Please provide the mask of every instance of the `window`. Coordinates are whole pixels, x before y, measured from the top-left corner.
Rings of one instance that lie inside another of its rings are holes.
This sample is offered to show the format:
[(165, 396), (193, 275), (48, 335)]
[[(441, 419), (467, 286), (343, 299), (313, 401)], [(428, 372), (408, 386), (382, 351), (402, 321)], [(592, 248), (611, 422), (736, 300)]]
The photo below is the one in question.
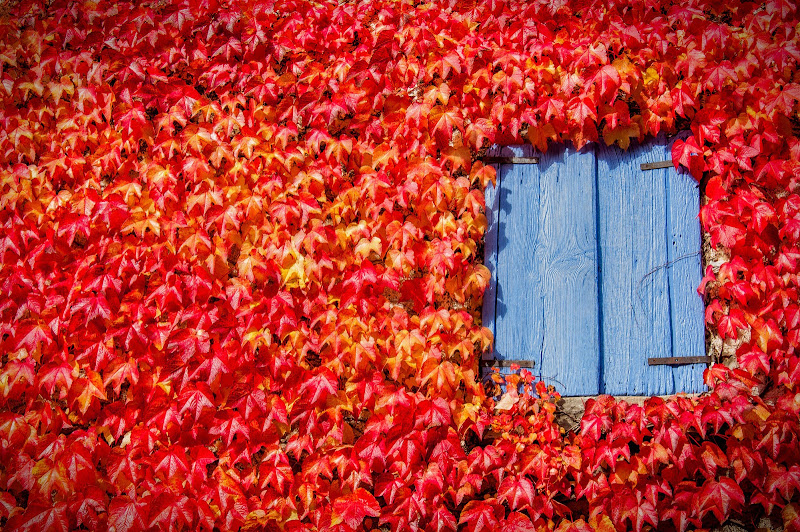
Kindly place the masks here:
[(493, 278), (484, 298), (483, 323), (495, 333), (495, 359), (530, 361), (535, 373), (564, 395), (655, 395), (703, 391), (702, 371), (706, 365), (703, 302), (695, 290), (702, 277), (698, 184), (687, 174), (678, 174), (670, 164), (652, 164), (670, 160), (671, 140), (662, 136), (624, 151), (616, 147), (590, 145), (581, 150), (555, 146), (544, 154), (536, 154), (530, 146), (497, 148), (487, 160), (498, 161), (497, 189), (490, 186), (486, 193), (489, 228), (486, 239), (486, 264)]

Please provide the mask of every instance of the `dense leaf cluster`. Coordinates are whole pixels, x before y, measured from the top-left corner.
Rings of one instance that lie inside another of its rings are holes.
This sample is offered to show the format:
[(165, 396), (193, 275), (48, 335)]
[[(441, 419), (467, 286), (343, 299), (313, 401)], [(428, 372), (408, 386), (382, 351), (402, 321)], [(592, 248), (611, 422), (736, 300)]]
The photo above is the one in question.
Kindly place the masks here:
[[(203, 530), (422, 529), (440, 530), (646, 529), (683, 530), (767, 515), (800, 529), (800, 352), (799, 268), (800, 254), (800, 80), (797, 6), (790, 1), (750, 2), (505, 1), (432, 3), (177, 0), (133, 2), (23, 0), (6, 6), (0, 27), (0, 525), (9, 530)], [(703, 279), (708, 328), (726, 338), (746, 338), (737, 352), (738, 370), (716, 365), (705, 374), (712, 391), (700, 397), (653, 398), (638, 406), (602, 397), (590, 404), (578, 434), (562, 432), (554, 422), (554, 396), (528, 375), (509, 377), (506, 395), (497, 403), (481, 386), (476, 362), (493, 340), (480, 325), (479, 303), (489, 275), (479, 261), (485, 224), (483, 189), (495, 174), (476, 159), (492, 143), (619, 143), (689, 127), (693, 136), (676, 143), (673, 158), (700, 179), (709, 198), (700, 215), (711, 243), (730, 258)]]

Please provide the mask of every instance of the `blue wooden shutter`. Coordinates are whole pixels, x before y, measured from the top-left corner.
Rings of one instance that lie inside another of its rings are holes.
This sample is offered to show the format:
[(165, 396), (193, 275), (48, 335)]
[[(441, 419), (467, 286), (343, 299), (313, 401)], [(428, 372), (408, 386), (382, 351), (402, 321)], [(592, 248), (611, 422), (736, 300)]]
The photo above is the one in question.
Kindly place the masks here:
[(486, 242), (486, 264), (492, 273), (492, 283), (484, 297), (484, 323), (495, 335), (495, 359), (534, 361), (534, 372), (567, 395), (592, 395), (605, 392), (617, 395), (649, 395), (702, 390), (702, 366), (648, 366), (648, 357), (704, 355), (703, 306), (695, 291), (700, 279), (700, 236), (697, 215), (699, 203), (697, 186), (688, 175), (678, 175), (672, 168), (642, 171), (640, 164), (669, 159), (669, 142), (661, 138), (626, 151), (604, 147), (587, 147), (580, 151), (555, 146), (545, 154), (534, 154), (530, 146), (506, 147), (493, 155), (522, 157), (539, 156), (539, 165), (501, 164), (498, 168), (498, 190), (490, 186), (486, 194), (489, 225)]

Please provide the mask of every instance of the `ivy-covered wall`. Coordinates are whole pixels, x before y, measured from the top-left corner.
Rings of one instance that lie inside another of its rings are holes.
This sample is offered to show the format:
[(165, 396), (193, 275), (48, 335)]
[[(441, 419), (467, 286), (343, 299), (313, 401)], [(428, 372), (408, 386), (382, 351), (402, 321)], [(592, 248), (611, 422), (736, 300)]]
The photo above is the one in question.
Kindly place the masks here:
[[(395, 530), (698, 529), (733, 519), (749, 528), (763, 515), (800, 529), (800, 391), (798, 265), (800, 260), (799, 13), (793, 1), (747, 2), (692, 1), (322, 2), (221, 1), (87, 2), (25, 0), (4, 5), (0, 33), (0, 524), (6, 530)], [(605, 396), (590, 403), (578, 433), (565, 433), (553, 422), (554, 397), (528, 374), (510, 377), (506, 396), (488, 397), (478, 379), (477, 360), (493, 341), (480, 324), (480, 302), (489, 274), (479, 261), (486, 223), (483, 189), (496, 175), (476, 159), (492, 143), (619, 143), (687, 128), (693, 133), (673, 151), (674, 162), (691, 170), (709, 198), (700, 215), (712, 245), (731, 258), (702, 280), (708, 328), (727, 339), (750, 333), (737, 352), (738, 370), (715, 365), (705, 373), (710, 393), (628, 405)]]

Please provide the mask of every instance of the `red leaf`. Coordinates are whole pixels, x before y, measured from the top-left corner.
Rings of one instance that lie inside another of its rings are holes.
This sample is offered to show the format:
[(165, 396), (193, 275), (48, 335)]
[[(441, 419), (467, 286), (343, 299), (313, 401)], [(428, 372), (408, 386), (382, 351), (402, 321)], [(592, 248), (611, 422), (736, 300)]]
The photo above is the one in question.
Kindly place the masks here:
[(108, 509), (109, 517), (109, 528), (115, 530), (115, 532), (137, 532), (146, 529), (145, 518), (147, 514), (148, 505), (146, 502), (134, 500), (127, 496), (116, 496), (111, 502)]
[(500, 504), (493, 502), (478, 500), (472, 500), (466, 504), (462, 511), (460, 516), (459, 525), (466, 525), (465, 529), (471, 532), (490, 531), (494, 531), (499, 529), (500, 519), (504, 517), (505, 510)]
[(15, 497), (10, 493), (6, 491), (0, 491), (0, 518), (8, 518), (22, 510), (17, 510), (17, 505)]
[(139, 375), (138, 364), (134, 359), (130, 358), (126, 361), (120, 358), (114, 358), (104, 372), (103, 384), (107, 387), (112, 386), (116, 394), (120, 394), (121, 388), (123, 384), (136, 385), (139, 380)]
[(597, 120), (596, 105), (588, 98), (575, 98), (569, 102), (568, 114), (578, 127), (582, 128), (586, 125), (588, 121), (596, 122)]
[(739, 309), (731, 309), (728, 314), (720, 317), (718, 328), (720, 335), (723, 339), (727, 338), (738, 339), (738, 329), (747, 329), (747, 323), (743, 312)]
[(596, 84), (600, 91), (600, 97), (608, 101), (613, 101), (616, 97), (617, 91), (621, 83), (621, 79), (619, 73), (615, 67), (611, 65), (605, 65), (597, 71), (591, 79), (591, 82)]
[(752, 346), (751, 349), (743, 353), (737, 353), (737, 360), (740, 366), (755, 375), (759, 370), (766, 374), (769, 372), (770, 364), (770, 359), (768, 355), (755, 346)]
[[(259, 475), (261, 479), (262, 487), (269, 486), (277, 489), (279, 493), (286, 494), (293, 481), (294, 475), (287, 456), (284, 452), (277, 448), (273, 448), (267, 450), (259, 467)], [(328, 470), (324, 474), (332, 478), (332, 472)], [(327, 464), (324, 460), (320, 464)]]
[(502, 524), (502, 530), (509, 532), (535, 532), (536, 529), (530, 519), (526, 514), (512, 511)]
[(435, 510), (426, 530), (430, 530), (440, 532), (450, 531), (455, 532), (457, 529), (457, 524), (455, 518), (451, 512), (444, 507), (440, 507)]
[(725, 522), (730, 516), (732, 511), (738, 511), (745, 501), (744, 494), (740, 486), (731, 478), (723, 477), (718, 480), (711, 478), (707, 479), (703, 485), (698, 498), (701, 516), (709, 512), (713, 513), (720, 523)]
[(730, 217), (726, 217), (717, 225), (712, 226), (709, 230), (711, 237), (711, 243), (713, 247), (717, 247), (717, 244), (721, 243), (725, 247), (729, 249), (734, 248), (744, 238), (747, 233), (747, 229), (744, 225), (738, 218)]
[(190, 529), (193, 519), (192, 506), (185, 495), (176, 495), (169, 492), (165, 492), (157, 497), (153, 503), (150, 512), (149, 526), (158, 528), (160, 530), (169, 530), (169, 531)]
[(245, 442), (249, 440), (250, 434), (249, 426), (244, 422), (240, 416), (230, 413), (228, 417), (217, 426), (213, 427), (209, 432), (210, 434), (221, 437), (227, 446), (230, 447), (234, 438), (239, 435), (238, 441)]
[[(601, 412), (597, 413), (589, 413), (584, 416), (581, 421), (581, 435), (592, 439), (593, 440), (599, 440), (604, 431), (606, 432), (611, 429), (612, 424), (609, 416), (604, 413)], [(589, 412), (589, 407), (587, 401), (587, 412)]]
[(699, 181), (705, 168), (705, 164), (703, 160), (703, 151), (698, 145), (694, 137), (689, 137), (684, 141), (679, 139), (674, 142), (671, 149), (672, 157), (676, 170), (678, 169), (678, 165), (682, 165), (689, 169), (692, 176)]
[(380, 513), (380, 506), (374, 496), (362, 488), (358, 488), (355, 492), (338, 498), (333, 502), (332, 525), (344, 524), (348, 529), (353, 530), (359, 527), (367, 516), (377, 517)]
[[(32, 357), (27, 357), (22, 360), (11, 360), (7, 362), (0, 373), (0, 381), (4, 386), (2, 390), (3, 397), (19, 397), (28, 387), (36, 381), (35, 363)], [(59, 380), (64, 376), (60, 371), (59, 367), (54, 368), (50, 366), (49, 371), (45, 370), (40, 370), (41, 374), (39, 381), (40, 389), (43, 387), (49, 390), (48, 395), (52, 395), (53, 389), (57, 383), (61, 386), (61, 395), (63, 395), (72, 381)]]
[(20, 530), (34, 532), (44, 531), (51, 532), (68, 532), (70, 529), (67, 513), (67, 505), (63, 502), (59, 502), (52, 506), (45, 506), (38, 502), (34, 502), (28, 506), (24, 513), (11, 518), (6, 525), (9, 530)]
[(699, 519), (692, 519), (690, 511), (684, 508), (673, 506), (665, 509), (662, 516), (664, 520), (668, 519), (672, 520), (676, 529), (680, 532), (684, 532), (688, 529), (690, 525), (699, 526)]
[(431, 126), (431, 133), (436, 139), (440, 147), (445, 147), (449, 144), (453, 134), (453, 128), (457, 129), (463, 133), (464, 123), (460, 110), (456, 108), (446, 108), (442, 106), (435, 106), (431, 111), (429, 117), (429, 122)]
[(59, 462), (55, 463), (48, 458), (42, 458), (34, 467), (31, 474), (36, 478), (36, 482), (40, 493), (48, 495), (55, 491), (63, 495), (69, 494), (74, 488), (74, 482), (70, 479), (67, 471), (63, 464)]
[(300, 393), (305, 395), (308, 400), (313, 404), (319, 404), (328, 398), (328, 396), (337, 394), (338, 390), (338, 380), (334, 374), (327, 368), (320, 368), (317, 374), (312, 377), (306, 379), (300, 387)]
[(640, 532), (646, 523), (650, 523), (652, 526), (657, 527), (659, 522), (658, 513), (653, 503), (645, 498), (641, 492), (632, 492), (628, 489), (615, 494), (612, 509), (612, 517), (618, 528), (624, 523), (626, 519), (629, 520), (633, 530)]
[(439, 397), (431, 401), (428, 400), (420, 402), (418, 406), (418, 419), (424, 426), (428, 428), (440, 426), (448, 426), (451, 422), (451, 417), (450, 406), (444, 398)]
[(532, 504), (535, 496), (535, 490), (531, 481), (524, 477), (512, 477), (510, 476), (505, 478), (498, 488), (498, 501), (503, 502), (508, 501), (510, 508), (520, 510)]
[(436, 462), (428, 465), (427, 469), (420, 479), (415, 484), (416, 491), (420, 493), (427, 498), (433, 498), (444, 491), (445, 481), (442, 472)]
[(697, 105), (697, 101), (695, 95), (690, 88), (692, 84), (682, 81), (681, 81), (679, 86), (672, 89), (672, 94), (671, 94), (675, 107), (675, 111), (677, 114), (687, 118), (691, 118)]
[(20, 326), (16, 335), (19, 340), (16, 345), (17, 349), (24, 347), (30, 352), (34, 351), (37, 346), (41, 343), (46, 347), (50, 347), (53, 343), (53, 338), (52, 333), (45, 323), (28, 322)]
[(172, 446), (167, 451), (161, 450), (155, 453), (153, 460), (155, 475), (161, 474), (161, 478), (169, 482), (177, 482), (179, 486), (189, 469), (185, 456), (185, 452), (183, 448), (178, 446)]
[(537, 109), (542, 114), (542, 118), (547, 121), (551, 120), (552, 118), (564, 120), (565, 104), (558, 94), (557, 96), (542, 96), (540, 99), (541, 103)]
[[(727, 456), (718, 446), (711, 442), (706, 441), (702, 443), (700, 456), (707, 475), (710, 478), (716, 477), (718, 468), (727, 468), (729, 465)], [(712, 406), (710, 410), (713, 411), (718, 411), (722, 409), (718, 408), (715, 408)], [(728, 416), (728, 421), (732, 421), (729, 414)]]
[(769, 493), (775, 493), (776, 491), (787, 501), (791, 501), (795, 490), (800, 490), (800, 466), (794, 465), (787, 469), (771, 463), (765, 485), (765, 490)]
[(187, 412), (193, 414), (195, 423), (199, 422), (201, 417), (216, 410), (216, 407), (209, 389), (205, 383), (197, 383), (195, 388), (188, 387), (183, 391), (179, 397), (179, 402), (180, 406), (179, 414), (182, 415)]
[(727, 81), (736, 79), (736, 73), (732, 67), (731, 62), (727, 60), (724, 60), (706, 71), (704, 83), (705, 87), (711, 90), (718, 91), (724, 87)]
[(104, 521), (100, 516), (104, 514), (108, 507), (108, 497), (106, 493), (96, 486), (90, 485), (84, 489), (75, 491), (69, 504), (69, 508), (70, 514), (76, 516), (78, 525), (82, 525), (91, 530), (97, 530)]

